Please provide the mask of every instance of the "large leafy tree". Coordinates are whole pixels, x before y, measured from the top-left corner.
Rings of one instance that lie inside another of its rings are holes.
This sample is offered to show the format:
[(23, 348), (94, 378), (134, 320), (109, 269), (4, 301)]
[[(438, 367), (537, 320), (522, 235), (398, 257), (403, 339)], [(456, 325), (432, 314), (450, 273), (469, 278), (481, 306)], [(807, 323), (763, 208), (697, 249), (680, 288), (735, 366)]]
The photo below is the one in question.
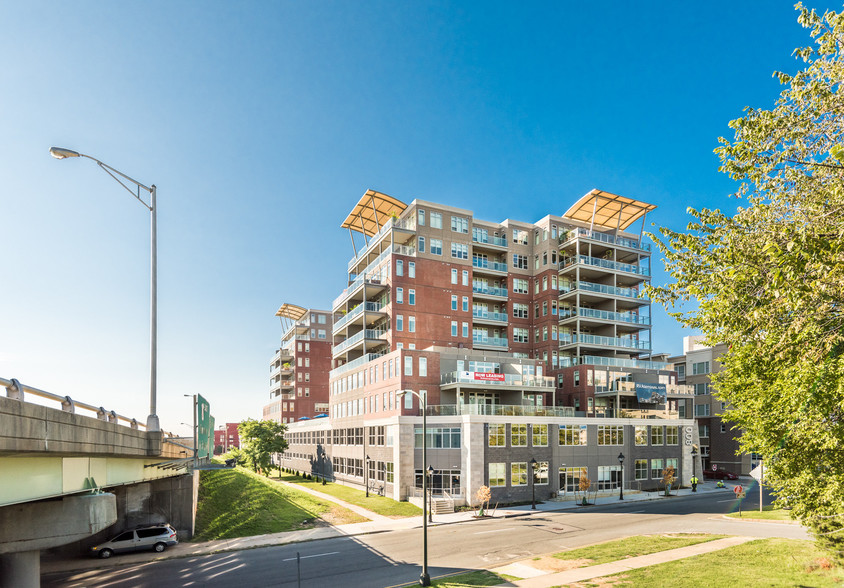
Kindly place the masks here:
[(797, 4), (800, 24), (809, 30), (814, 44), (794, 51), (804, 68), (796, 74), (774, 73), (784, 88), (772, 110), (747, 108), (743, 117), (729, 123), (735, 134), (734, 140), (719, 139), (720, 168), (739, 183), (734, 196), (742, 202), (733, 216), (717, 210), (689, 210), (695, 219), (684, 232), (663, 229), (654, 238), (665, 257), (667, 269), (673, 280), (665, 286), (650, 288), (652, 298), (678, 311), (671, 313), (689, 327), (703, 331), (709, 343), (726, 342), (730, 349), (721, 359), (724, 370), (713, 378), (717, 394), (731, 406), (725, 417), (742, 429), (741, 449), (764, 454), (768, 479), (793, 508), (793, 513), (811, 528), (819, 542), (844, 561), (844, 86), (844, 14), (830, 12), (820, 15)]
[(262, 420), (248, 419), (238, 424), (238, 430), (244, 456), (250, 469), (267, 473), (271, 462), (271, 456), (275, 453), (280, 453), (287, 449), (288, 444), (284, 437), (286, 426), (271, 420)]

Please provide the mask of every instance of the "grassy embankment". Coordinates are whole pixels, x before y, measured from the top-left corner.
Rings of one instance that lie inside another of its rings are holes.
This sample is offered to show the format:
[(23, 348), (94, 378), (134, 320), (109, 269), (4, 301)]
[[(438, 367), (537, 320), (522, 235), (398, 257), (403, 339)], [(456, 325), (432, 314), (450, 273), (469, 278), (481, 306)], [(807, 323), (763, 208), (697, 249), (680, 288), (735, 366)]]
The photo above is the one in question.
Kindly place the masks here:
[(282, 473), (280, 477), (282, 481), (298, 484), (335, 497), (344, 501), (372, 511), (383, 516), (397, 518), (421, 515), (421, 509), (408, 502), (399, 502), (387, 497), (377, 496), (370, 492), (370, 496), (366, 497), (365, 491), (335, 483), (328, 483), (323, 485), (315, 480), (307, 480), (293, 474)]
[(737, 512), (727, 514), (726, 516), (732, 518), (741, 518), (758, 519), (780, 521), (792, 521), (790, 511), (778, 508), (771, 505), (766, 505), (761, 512), (757, 508), (743, 509), (741, 513)]
[(201, 471), (201, 475), (196, 520), (196, 534), (193, 541), (234, 538), (311, 528), (326, 524), (338, 525), (368, 520), (342, 507), (279, 484), (239, 467), (234, 469)]

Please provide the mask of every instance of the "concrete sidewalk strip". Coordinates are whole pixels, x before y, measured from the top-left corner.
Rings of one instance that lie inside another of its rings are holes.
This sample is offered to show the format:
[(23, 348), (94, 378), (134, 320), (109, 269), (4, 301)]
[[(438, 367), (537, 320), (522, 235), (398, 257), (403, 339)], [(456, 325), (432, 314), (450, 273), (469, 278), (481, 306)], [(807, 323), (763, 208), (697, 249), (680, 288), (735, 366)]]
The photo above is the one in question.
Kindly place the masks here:
[[(585, 581), (594, 578), (611, 576), (621, 574), (631, 570), (655, 565), (717, 551), (742, 544), (753, 539), (752, 537), (734, 536), (689, 546), (592, 566), (531, 577), (520, 576), (511, 565), (495, 569), (490, 571), (526, 578), (525, 579), (498, 585), (503, 587), (534, 588), (546, 588), (554, 586), (564, 586), (572, 583)], [(522, 567), (531, 567), (525, 563)]]
[(384, 516), (367, 509), (347, 502), (329, 494), (323, 493), (301, 485), (280, 480), (278, 482), (293, 489), (300, 490), (327, 501), (335, 503), (373, 521), (387, 521), (394, 520), (389, 517)]

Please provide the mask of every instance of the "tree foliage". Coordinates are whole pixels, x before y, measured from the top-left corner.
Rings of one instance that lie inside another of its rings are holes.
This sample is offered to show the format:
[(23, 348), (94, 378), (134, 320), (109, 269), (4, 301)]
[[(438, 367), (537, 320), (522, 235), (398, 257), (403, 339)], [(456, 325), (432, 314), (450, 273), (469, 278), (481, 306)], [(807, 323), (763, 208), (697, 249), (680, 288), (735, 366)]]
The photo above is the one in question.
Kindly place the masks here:
[(718, 396), (731, 406), (725, 418), (741, 426), (741, 449), (764, 454), (768, 479), (793, 507), (793, 513), (812, 529), (820, 543), (844, 559), (844, 355), (844, 86), (844, 15), (830, 11), (822, 16), (797, 4), (800, 25), (810, 30), (814, 44), (794, 51), (804, 67), (797, 74), (774, 73), (784, 88), (772, 110), (746, 108), (743, 117), (729, 123), (735, 134), (734, 140), (719, 139), (720, 169), (740, 184), (734, 196), (743, 202), (734, 215), (706, 209), (689, 211), (695, 218), (684, 233), (661, 228), (661, 237), (652, 236), (665, 257), (672, 283), (648, 289), (653, 299), (671, 308), (691, 300), (697, 307), (670, 313), (685, 325), (703, 331), (709, 344), (726, 342), (730, 349), (721, 359), (723, 370), (712, 378)]
[(247, 466), (254, 471), (267, 473), (271, 462), (271, 454), (284, 452), (288, 445), (284, 437), (286, 425), (269, 420), (262, 420), (248, 419), (238, 424), (238, 430), (243, 452)]

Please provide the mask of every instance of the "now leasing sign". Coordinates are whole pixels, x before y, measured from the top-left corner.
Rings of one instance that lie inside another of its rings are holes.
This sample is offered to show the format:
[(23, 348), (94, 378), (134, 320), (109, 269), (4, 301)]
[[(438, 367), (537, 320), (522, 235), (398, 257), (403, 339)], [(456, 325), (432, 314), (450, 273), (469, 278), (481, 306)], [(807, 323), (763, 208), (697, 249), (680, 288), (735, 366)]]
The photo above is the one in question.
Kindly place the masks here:
[(505, 382), (505, 374), (501, 373), (472, 372), (470, 373), (473, 374), (473, 379), (481, 381), (494, 381)]

